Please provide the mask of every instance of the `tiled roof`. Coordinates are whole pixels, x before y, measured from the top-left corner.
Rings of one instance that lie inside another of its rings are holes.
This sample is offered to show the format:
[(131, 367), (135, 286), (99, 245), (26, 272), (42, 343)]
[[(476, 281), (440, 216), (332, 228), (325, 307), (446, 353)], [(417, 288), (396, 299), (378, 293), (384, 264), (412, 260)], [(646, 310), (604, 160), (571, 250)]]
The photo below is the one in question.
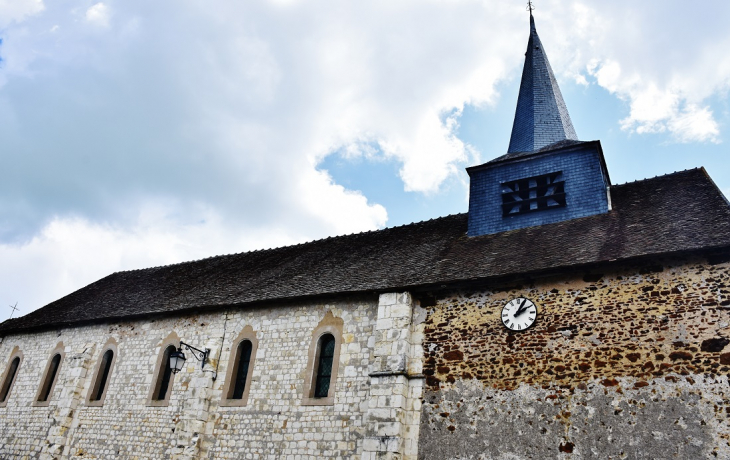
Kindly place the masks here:
[(30, 329), (57, 327), (92, 321), (111, 320), (157, 314), (335, 294), (376, 292), (412, 289), (524, 274), (554, 272), (584, 265), (661, 254), (717, 248), (730, 248), (730, 206), (702, 168), (611, 187), (613, 212), (547, 225), (470, 238), (466, 236), (467, 214), (461, 214), (383, 230), (326, 239), (288, 247), (223, 256), (168, 266), (115, 273), (27, 315), (0, 324), (0, 335)]
[(527, 157), (551, 151), (564, 149), (575, 146), (594, 143), (598, 141), (582, 141), (567, 139), (544, 146), (534, 151), (514, 152), (508, 153), (493, 159), (484, 164), (488, 165), (505, 162), (511, 160)]
[(558, 85), (539, 37), (536, 31), (534, 19), (531, 14), (530, 19), (531, 30), (527, 48), (514, 121), (511, 136), (508, 153), (521, 152), (533, 152), (556, 142), (568, 139), (573, 140), (578, 139)]

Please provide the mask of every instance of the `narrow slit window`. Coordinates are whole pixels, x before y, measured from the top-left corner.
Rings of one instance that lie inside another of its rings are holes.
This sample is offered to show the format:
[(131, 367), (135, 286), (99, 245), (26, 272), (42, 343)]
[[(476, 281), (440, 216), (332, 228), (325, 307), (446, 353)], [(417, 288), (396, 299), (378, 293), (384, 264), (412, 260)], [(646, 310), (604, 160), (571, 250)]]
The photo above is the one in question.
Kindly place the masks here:
[(251, 341), (247, 340), (242, 340), (237, 349), (237, 364), (235, 384), (233, 391), (229, 399), (242, 399), (246, 386), (251, 357), (252, 345)]
[(324, 398), (328, 397), (331, 382), (333, 363), (335, 348), (335, 338), (330, 334), (324, 334), (319, 340), (319, 357), (317, 365), (316, 378), (314, 396), (316, 398)]
[(55, 382), (60, 365), (61, 361), (61, 354), (56, 353), (52, 359), (44, 379), (41, 390), (37, 400), (39, 402), (44, 402), (48, 401), (52, 389)]
[(0, 403), (5, 403), (8, 397), (18, 369), (20, 362), (20, 357), (15, 357), (12, 361), (9, 367), (5, 378), (2, 386), (0, 390)]
[(173, 374), (170, 365), (170, 353), (176, 351), (176, 346), (171, 345), (166, 348), (162, 359), (160, 372), (158, 372), (158, 377), (156, 386), (156, 390), (154, 394), (153, 400), (159, 401), (163, 401), (167, 399)]
[(93, 389), (92, 395), (90, 399), (92, 401), (100, 401), (102, 398), (106, 389), (109, 377), (114, 356), (114, 352), (110, 349), (105, 352), (102, 357), (102, 361), (98, 370)]

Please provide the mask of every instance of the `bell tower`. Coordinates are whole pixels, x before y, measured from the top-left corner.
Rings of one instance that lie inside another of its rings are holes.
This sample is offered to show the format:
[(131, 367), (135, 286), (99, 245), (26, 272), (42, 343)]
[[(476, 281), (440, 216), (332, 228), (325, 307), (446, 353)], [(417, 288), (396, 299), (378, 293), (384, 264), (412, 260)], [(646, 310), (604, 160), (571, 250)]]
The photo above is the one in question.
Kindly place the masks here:
[(560, 90), (535, 26), (530, 2), (530, 31), (511, 136), (507, 153), (484, 164), (467, 168), (470, 179), (470, 190), (468, 236), (476, 236), (541, 225), (603, 213), (610, 212), (610, 181), (601, 146), (599, 141), (579, 141)]

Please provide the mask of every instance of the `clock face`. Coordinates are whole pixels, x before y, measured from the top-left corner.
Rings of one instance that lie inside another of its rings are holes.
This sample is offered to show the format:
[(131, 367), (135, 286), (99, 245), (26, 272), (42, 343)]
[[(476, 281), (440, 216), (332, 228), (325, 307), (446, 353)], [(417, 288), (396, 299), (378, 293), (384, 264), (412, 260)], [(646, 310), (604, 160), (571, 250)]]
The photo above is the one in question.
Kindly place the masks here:
[(512, 300), (506, 303), (502, 310), (502, 323), (509, 329), (515, 331), (525, 330), (534, 324), (537, 317), (537, 307), (533, 302), (528, 299), (520, 297)]

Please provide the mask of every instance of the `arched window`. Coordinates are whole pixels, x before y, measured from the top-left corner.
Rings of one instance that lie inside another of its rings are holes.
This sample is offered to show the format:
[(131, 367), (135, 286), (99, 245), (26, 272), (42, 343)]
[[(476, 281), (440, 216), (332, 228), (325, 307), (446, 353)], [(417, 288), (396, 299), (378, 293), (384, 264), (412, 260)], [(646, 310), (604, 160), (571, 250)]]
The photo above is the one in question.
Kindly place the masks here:
[(13, 382), (18, 368), (20, 363), (20, 357), (15, 357), (11, 363), (3, 383), (2, 387), (0, 391), (0, 402), (6, 402), (9, 391), (11, 386)]
[(246, 326), (234, 341), (229, 360), (227, 380), (224, 387), (223, 398), (221, 402), (221, 406), (246, 406), (252, 378), (255, 358), (258, 342), (256, 335), (251, 326)]
[(174, 375), (170, 366), (170, 354), (176, 350), (175, 345), (170, 345), (165, 349), (160, 367), (160, 371), (158, 373), (153, 400), (158, 401), (166, 401), (169, 397), (170, 385)]
[(312, 341), (310, 346), (307, 371), (307, 379), (304, 386), (304, 397), (301, 405), (333, 405), (335, 398), (335, 389), (338, 369), (340, 345), (342, 340), (342, 334), (344, 323), (342, 319), (333, 316), (332, 312), (328, 311), (313, 332)]
[(112, 362), (114, 354), (112, 350), (107, 350), (104, 354), (102, 358), (102, 364), (100, 370), (100, 375), (98, 375), (95, 384), (94, 389), (91, 400), (97, 401), (100, 400), (106, 388), (107, 383)]
[(176, 350), (180, 343), (180, 338), (173, 332), (159, 344), (160, 349), (147, 402), (148, 406), (168, 406), (175, 375), (170, 366), (170, 354)]
[(242, 340), (237, 348), (237, 355), (238, 355), (235, 384), (230, 399), (241, 399), (243, 395), (247, 380), (252, 348), (252, 343), (248, 340)]
[(11, 355), (9, 365), (7, 366), (5, 374), (2, 381), (2, 385), (0, 388), (0, 407), (4, 407), (6, 404), (14, 383), (21, 360), (22, 354), (18, 351), (17, 346)]
[(58, 373), (62, 359), (62, 353), (55, 353), (51, 359), (46, 369), (38, 395), (36, 399), (36, 403), (41, 403), (38, 405), (47, 405), (51, 394), (56, 382)]
[(92, 382), (87, 399), (87, 405), (96, 406), (101, 406), (106, 396), (106, 391), (109, 383), (116, 357), (116, 343), (112, 338), (106, 347), (102, 349), (101, 357), (96, 367), (95, 376)]
[(318, 349), (319, 354), (317, 367), (315, 373), (316, 377), (314, 395), (315, 398), (326, 398), (328, 395), (331, 381), (335, 346), (335, 338), (330, 334), (323, 334), (319, 340)]

